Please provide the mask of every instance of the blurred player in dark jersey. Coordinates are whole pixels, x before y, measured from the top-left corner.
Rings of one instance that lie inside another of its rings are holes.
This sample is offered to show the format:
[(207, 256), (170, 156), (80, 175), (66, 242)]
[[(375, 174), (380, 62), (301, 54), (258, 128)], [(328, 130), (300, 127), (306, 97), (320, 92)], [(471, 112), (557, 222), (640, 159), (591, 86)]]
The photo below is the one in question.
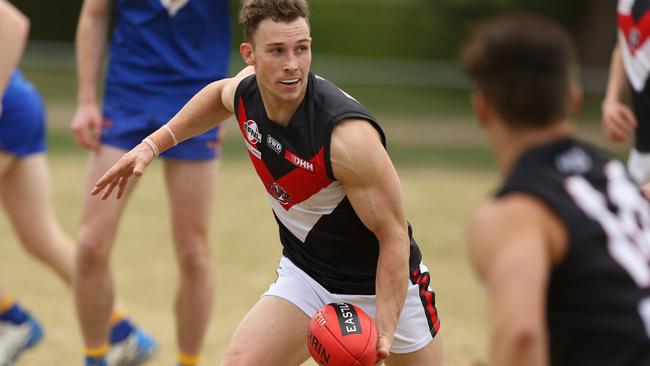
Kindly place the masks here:
[(487, 21), (475, 29), (465, 46), (462, 58), (464, 69), (474, 84), (472, 99), (477, 116), (492, 145), (504, 180), (494, 197), (477, 210), (469, 231), (470, 252), (473, 264), (487, 288), (492, 320), (492, 364), (502, 366), (650, 366), (650, 206), (628, 175), (622, 163), (606, 156), (574, 137), (569, 119), (580, 103), (581, 92), (577, 82), (577, 65), (572, 42), (565, 31), (548, 19), (529, 14), (504, 16)]

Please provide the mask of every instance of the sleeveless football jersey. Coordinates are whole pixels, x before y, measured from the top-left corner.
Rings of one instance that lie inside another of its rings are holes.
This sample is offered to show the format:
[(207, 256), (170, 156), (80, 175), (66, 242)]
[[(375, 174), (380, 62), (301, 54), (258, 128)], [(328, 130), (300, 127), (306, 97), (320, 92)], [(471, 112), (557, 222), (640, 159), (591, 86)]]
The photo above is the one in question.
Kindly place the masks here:
[(116, 0), (116, 23), (110, 47), (110, 57), (107, 74), (105, 96), (107, 105), (113, 102), (148, 110), (177, 112), (196, 92), (209, 83), (227, 76), (230, 51), (230, 19), (227, 0)]
[(626, 173), (622, 163), (604, 157), (587, 145), (570, 138), (531, 148), (522, 155), (497, 195), (501, 197), (513, 192), (526, 193), (544, 202), (564, 224), (568, 235), (568, 246), (565, 259), (552, 270), (548, 291), (547, 316), (550, 338), (551, 366), (650, 366), (650, 206)]
[(650, 153), (650, 90), (647, 82), (650, 71), (650, 43), (647, 38), (650, 34), (650, 0), (618, 0), (618, 31), (620, 52), (626, 72), (632, 91), (632, 101), (635, 114), (639, 123), (635, 135), (635, 147), (639, 152)]
[[(361, 221), (353, 209), (343, 190), (341, 183), (333, 176), (330, 160), (330, 139), (334, 126), (343, 119), (355, 118), (369, 121), (379, 132), (385, 145), (384, 134), (373, 116), (354, 99), (323, 78), (310, 73), (305, 98), (286, 127), (276, 124), (267, 117), (255, 75), (251, 75), (239, 84), (235, 97), (235, 107), (237, 120), (252, 163), (265, 188), (277, 222), (284, 255), (328, 290), (334, 293), (371, 295), (375, 293), (375, 277), (379, 250), (377, 238)], [(409, 226), (411, 245), (410, 264), (412, 279), (421, 275), (416, 272), (421, 260), (420, 251), (412, 237), (412, 231)]]

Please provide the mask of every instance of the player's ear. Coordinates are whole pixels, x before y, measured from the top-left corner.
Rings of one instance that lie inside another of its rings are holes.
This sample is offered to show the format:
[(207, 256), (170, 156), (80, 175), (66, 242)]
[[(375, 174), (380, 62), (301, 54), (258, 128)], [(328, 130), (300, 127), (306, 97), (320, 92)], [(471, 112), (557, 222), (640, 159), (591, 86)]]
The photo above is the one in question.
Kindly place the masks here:
[(240, 53), (245, 63), (250, 66), (254, 66), (255, 64), (255, 58), (254, 49), (251, 43), (242, 43), (240, 46)]
[(584, 93), (582, 88), (578, 82), (572, 82), (570, 86), (569, 93), (569, 97), (568, 104), (569, 102), (568, 111), (568, 115), (570, 116), (576, 113), (581, 108), (583, 101), (583, 97)]
[(487, 127), (487, 123), (489, 119), (490, 113), (490, 107), (483, 93), (476, 89), (473, 89), (471, 95), (471, 99), (474, 111), (479, 122), (482, 127)]

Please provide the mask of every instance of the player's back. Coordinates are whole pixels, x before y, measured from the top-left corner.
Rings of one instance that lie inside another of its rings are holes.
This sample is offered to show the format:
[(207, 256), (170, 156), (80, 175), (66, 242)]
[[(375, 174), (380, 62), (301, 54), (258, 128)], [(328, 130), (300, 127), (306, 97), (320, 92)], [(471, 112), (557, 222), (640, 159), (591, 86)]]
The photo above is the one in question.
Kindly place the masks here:
[(543, 201), (557, 216), (565, 226), (568, 242), (565, 258), (553, 268), (548, 291), (547, 313), (550, 336), (551, 362), (553, 366), (633, 366), (650, 365), (650, 204), (642, 197), (638, 188), (630, 179), (620, 161), (608, 159), (587, 145), (570, 138), (531, 148), (520, 158), (498, 193), (499, 197), (515, 192), (527, 193)]

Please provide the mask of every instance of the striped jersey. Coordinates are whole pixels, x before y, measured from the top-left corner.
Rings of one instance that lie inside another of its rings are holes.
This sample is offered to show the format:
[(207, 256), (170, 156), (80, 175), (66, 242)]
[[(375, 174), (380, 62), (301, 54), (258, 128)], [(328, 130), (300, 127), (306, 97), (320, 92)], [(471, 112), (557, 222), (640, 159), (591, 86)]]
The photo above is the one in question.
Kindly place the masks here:
[(639, 152), (650, 153), (650, 90), (647, 82), (650, 71), (650, 43), (647, 39), (650, 35), (650, 1), (644, 0), (619, 0), (617, 12), (619, 47), (628, 80), (632, 90), (632, 100), (634, 112), (639, 123), (635, 131), (635, 147)]
[[(267, 117), (255, 75), (248, 76), (239, 84), (235, 96), (235, 114), (251, 161), (266, 191), (278, 226), (284, 255), (332, 293), (353, 294), (375, 294), (375, 279), (379, 248), (377, 238), (360, 220), (345, 194), (341, 183), (334, 177), (330, 161), (330, 140), (333, 128), (342, 120), (352, 118), (365, 120), (372, 124), (379, 132), (385, 146), (385, 137), (375, 118), (357, 101), (323, 78), (310, 73), (305, 97), (286, 127), (276, 124)], [(421, 260), (421, 255), (409, 226), (409, 235), (411, 242), (410, 268), (416, 271)]]

